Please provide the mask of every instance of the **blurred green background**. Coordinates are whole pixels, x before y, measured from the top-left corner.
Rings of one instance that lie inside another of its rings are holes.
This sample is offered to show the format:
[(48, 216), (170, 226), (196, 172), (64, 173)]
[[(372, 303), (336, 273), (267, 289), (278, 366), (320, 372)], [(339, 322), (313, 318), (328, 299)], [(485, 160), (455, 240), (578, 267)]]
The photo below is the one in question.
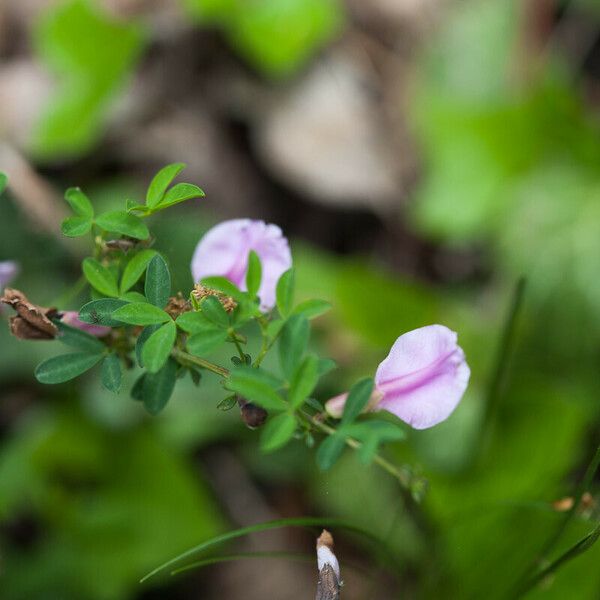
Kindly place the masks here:
[[(431, 485), (419, 514), (407, 509), (393, 480), (375, 468), (364, 468), (349, 451), (330, 473), (318, 472), (313, 453), (298, 441), (273, 456), (258, 453), (256, 434), (245, 429), (236, 410), (221, 412), (215, 408), (224, 395), (218, 380), (206, 375), (199, 390), (185, 380), (163, 414), (153, 419), (123, 393), (116, 397), (101, 389), (94, 373), (70, 385), (43, 387), (33, 381), (34, 365), (57, 352), (51, 343), (17, 342), (0, 326), (0, 598), (8, 600), (300, 599), (313, 597), (316, 575), (313, 563), (260, 559), (224, 564), (140, 585), (137, 580), (154, 566), (216, 533), (278, 517), (314, 515), (344, 518), (388, 540), (392, 569), (372, 547), (342, 531), (334, 532), (345, 581), (343, 598), (508, 598), (562, 518), (552, 502), (572, 494), (600, 440), (600, 5), (591, 0), (8, 0), (0, 5), (0, 169), (10, 176), (9, 192), (0, 199), (0, 260), (17, 259), (22, 270), (14, 285), (40, 304), (76, 310), (78, 298), (70, 295), (85, 248), (60, 236), (64, 188), (79, 184), (100, 208), (140, 197), (154, 171), (168, 162), (187, 162), (186, 179), (204, 188), (207, 198), (172, 210), (151, 225), (173, 268), (176, 289), (190, 290), (189, 258), (202, 233), (219, 219), (248, 216), (278, 223), (292, 240), (300, 296), (331, 300), (334, 310), (316, 322), (315, 346), (341, 366), (317, 392), (322, 401), (344, 390), (356, 377), (371, 374), (398, 334), (437, 321), (457, 331), (472, 370), (471, 386), (455, 414), (445, 423), (387, 451), (393, 460), (415, 464)], [(599, 544), (544, 581), (529, 597), (595, 599), (600, 596)], [(283, 530), (244, 541), (230, 550), (313, 552), (313, 533)], [(519, 277), (527, 279), (502, 377), (495, 378), (503, 331)], [(573, 520), (553, 557), (593, 528), (599, 514), (595, 503)]]

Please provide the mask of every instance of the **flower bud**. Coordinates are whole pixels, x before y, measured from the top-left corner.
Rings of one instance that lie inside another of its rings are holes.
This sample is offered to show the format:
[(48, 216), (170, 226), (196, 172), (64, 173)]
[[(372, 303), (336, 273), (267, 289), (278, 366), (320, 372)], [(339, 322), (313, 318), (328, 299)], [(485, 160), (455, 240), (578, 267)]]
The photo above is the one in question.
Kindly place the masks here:
[(268, 416), (268, 412), (260, 406), (251, 403), (240, 397), (238, 397), (238, 406), (239, 404), (242, 419), (249, 429), (255, 429), (263, 425)]

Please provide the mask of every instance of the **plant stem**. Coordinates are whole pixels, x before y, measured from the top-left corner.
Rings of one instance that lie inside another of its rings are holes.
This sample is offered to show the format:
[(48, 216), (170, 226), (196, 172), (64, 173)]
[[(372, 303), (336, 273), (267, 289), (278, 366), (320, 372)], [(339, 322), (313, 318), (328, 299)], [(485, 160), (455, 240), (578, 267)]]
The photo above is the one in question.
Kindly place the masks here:
[[(410, 490), (411, 486), (411, 478), (409, 474), (400, 470), (393, 464), (378, 454), (376, 454), (373, 459), (376, 464), (397, 479), (404, 488)], [(333, 435), (337, 432), (335, 429), (321, 422), (317, 417), (302, 413), (310, 422), (315, 427), (328, 435)], [(351, 448), (355, 450), (361, 448), (361, 443), (352, 438), (346, 438), (345, 443)]]
[(172, 355), (175, 359), (184, 364), (186, 363), (191, 364), (210, 371), (224, 377), (229, 377), (229, 370), (204, 359), (190, 354), (176, 347), (174, 347), (172, 351)]

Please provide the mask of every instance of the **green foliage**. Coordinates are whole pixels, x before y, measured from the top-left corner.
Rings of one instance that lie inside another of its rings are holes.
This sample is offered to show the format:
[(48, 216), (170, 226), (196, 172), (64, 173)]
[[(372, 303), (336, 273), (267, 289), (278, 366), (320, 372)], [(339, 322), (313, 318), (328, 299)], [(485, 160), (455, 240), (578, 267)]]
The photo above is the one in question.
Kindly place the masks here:
[(102, 294), (113, 297), (119, 297), (119, 289), (117, 280), (113, 272), (104, 266), (97, 260), (89, 257), (83, 260), (82, 267), (83, 273), (92, 287)]
[(59, 330), (59, 340), (66, 345), (83, 351), (95, 353), (104, 351), (105, 347), (103, 343), (96, 337), (80, 329), (69, 326), (58, 320), (53, 321)]
[(40, 383), (49, 384), (56, 384), (65, 382), (75, 378), (87, 371), (97, 364), (104, 356), (103, 352), (89, 353), (90, 352), (65, 354), (51, 358), (41, 363), (35, 370), (35, 377)]
[(83, 322), (94, 325), (99, 325), (111, 327), (117, 327), (122, 325), (122, 322), (113, 318), (112, 315), (116, 310), (128, 304), (125, 300), (107, 298), (106, 299), (94, 300), (86, 304), (80, 309), (79, 318)]
[(166, 305), (171, 292), (171, 279), (169, 270), (165, 260), (157, 253), (149, 262), (147, 268), (145, 284), (145, 295), (149, 302), (157, 307), (162, 308)]
[(319, 468), (323, 471), (329, 470), (337, 461), (343, 452), (346, 442), (342, 434), (336, 434), (324, 439), (317, 450), (316, 458)]
[(146, 196), (146, 206), (153, 209), (161, 203), (167, 189), (174, 179), (186, 166), (184, 163), (173, 163), (162, 168), (155, 176), (152, 180), (148, 188)]
[(294, 273), (293, 269), (291, 269), (282, 274), (277, 284), (276, 291), (276, 301), (278, 310), (283, 317), (287, 317), (291, 313), (294, 294)]
[(230, 324), (229, 316), (218, 299), (214, 296), (208, 296), (202, 300), (200, 307), (202, 312), (206, 317), (206, 318), (219, 327), (224, 328), (228, 328)]
[(227, 338), (227, 332), (222, 329), (216, 328), (211, 329), (206, 329), (201, 332), (196, 333), (189, 338), (187, 342), (187, 348), (193, 355), (202, 356), (210, 353), (224, 343)]
[(306, 399), (313, 391), (318, 381), (319, 375), (319, 365), (318, 358), (313, 355), (308, 355), (302, 361), (298, 363), (290, 380), (290, 390), (288, 396), (289, 401), (294, 409), (300, 408)]
[(122, 374), (119, 356), (114, 353), (110, 353), (103, 361), (102, 366), (102, 378), (101, 376), (102, 385), (108, 390), (114, 393), (118, 393), (120, 391), (122, 379)]
[(271, 452), (282, 447), (290, 441), (294, 434), (297, 424), (295, 417), (288, 413), (282, 413), (268, 420), (262, 431), (260, 441), (260, 445), (263, 452)]
[(163, 367), (169, 356), (175, 342), (177, 331), (176, 325), (173, 321), (169, 321), (154, 332), (143, 345), (142, 354), (142, 365), (151, 373), (156, 373)]
[(148, 264), (157, 254), (155, 250), (146, 249), (139, 252), (132, 257), (127, 264), (124, 270), (121, 278), (120, 289), (121, 294), (124, 294), (135, 285), (146, 270)]
[(286, 410), (287, 404), (278, 392), (282, 385), (281, 381), (269, 373), (264, 370), (250, 367), (237, 367), (232, 371), (227, 383), (227, 388), (237, 393), (258, 405), (270, 411), (279, 411)]
[(365, 378), (355, 383), (349, 392), (342, 417), (342, 426), (348, 425), (355, 421), (359, 414), (364, 410), (368, 403), (374, 386), (373, 380), (370, 378)]
[(116, 210), (104, 213), (98, 216), (95, 221), (97, 225), (109, 232), (113, 232), (141, 240), (146, 240), (149, 236), (149, 231), (146, 225), (140, 218), (123, 211)]
[(259, 256), (253, 250), (249, 252), (248, 261), (248, 267), (246, 275), (246, 287), (249, 295), (253, 298), (256, 296), (260, 287), (262, 275), (262, 268)]
[(8, 183), (8, 178), (5, 173), (1, 172), (0, 173), (0, 194), (2, 194), (6, 188)]
[(140, 302), (126, 303), (112, 312), (112, 319), (121, 323), (144, 326), (164, 323), (172, 319), (166, 312), (158, 307), (148, 303)]
[(282, 77), (292, 74), (314, 55), (316, 51), (332, 38), (340, 28), (343, 18), (341, 4), (336, 0), (257, 0), (250, 5), (241, 0), (183, 0), (189, 12), (201, 22), (214, 23), (221, 27), (234, 47), (252, 64), (270, 77)]
[(279, 360), (281, 368), (286, 377), (291, 377), (296, 367), (300, 362), (307, 348), (309, 336), (309, 324), (307, 319), (302, 315), (294, 315), (289, 318), (283, 327), (279, 336), (279, 342), (278, 346), (279, 354)]
[(91, 0), (69, 0), (47, 11), (37, 25), (34, 40), (37, 54), (60, 79), (61, 83), (59, 90), (50, 103), (37, 126), (34, 142), (35, 149), (41, 156), (77, 155), (89, 148), (101, 134), (107, 104), (123, 84), (128, 73), (134, 65), (143, 45), (142, 30), (134, 24), (116, 21), (109, 17)]
[(143, 375), (139, 399), (143, 402), (146, 409), (150, 414), (155, 415), (162, 411), (168, 402), (173, 392), (175, 386), (177, 374), (177, 364), (173, 359), (169, 358), (164, 366), (157, 373), (147, 373)]

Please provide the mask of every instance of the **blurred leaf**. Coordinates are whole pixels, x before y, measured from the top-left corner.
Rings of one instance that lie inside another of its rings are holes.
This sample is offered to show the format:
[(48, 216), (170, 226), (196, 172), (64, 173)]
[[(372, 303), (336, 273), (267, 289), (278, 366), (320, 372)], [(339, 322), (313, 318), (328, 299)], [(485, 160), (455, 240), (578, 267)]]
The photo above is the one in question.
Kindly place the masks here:
[(296, 429), (296, 419), (292, 414), (284, 413), (273, 417), (271, 417), (263, 427), (260, 440), (261, 450), (266, 453), (271, 452), (287, 444), (293, 436)]
[(0, 173), (0, 194), (2, 194), (6, 188), (8, 183), (8, 178), (5, 173), (1, 172)]
[(120, 359), (117, 354), (111, 352), (104, 360), (102, 364), (102, 385), (108, 390), (116, 394), (120, 391), (122, 376)]
[(327, 437), (322, 441), (317, 451), (316, 456), (317, 464), (322, 471), (327, 471), (335, 464), (343, 452), (345, 445), (345, 438), (341, 435), (336, 434)]
[(220, 327), (225, 328), (229, 328), (229, 316), (218, 299), (214, 296), (206, 296), (201, 302), (200, 307), (202, 312), (206, 317), (208, 319)]
[(289, 315), (292, 309), (294, 292), (294, 269), (290, 269), (283, 273), (277, 282), (276, 291), (276, 299), (277, 307), (281, 316), (286, 317)]
[(122, 295), (135, 285), (146, 269), (147, 265), (154, 257), (157, 253), (153, 250), (149, 249), (144, 249), (134, 255), (125, 267), (121, 280), (120, 289)]
[(69, 217), (61, 222), (61, 231), (65, 236), (72, 237), (78, 237), (87, 234), (91, 230), (92, 222), (91, 220), (85, 217)]
[(57, 339), (66, 345), (85, 351), (95, 353), (104, 351), (106, 347), (98, 338), (80, 329), (69, 326), (63, 323), (59, 320), (53, 320), (59, 331), (59, 334)]
[(227, 332), (222, 329), (212, 329), (193, 334), (187, 341), (187, 347), (190, 353), (197, 356), (202, 356), (211, 352), (224, 343), (227, 338)]
[(88, 282), (98, 291), (106, 296), (117, 297), (119, 294), (117, 280), (111, 271), (94, 258), (85, 258), (82, 263), (82, 270)]
[(138, 217), (123, 211), (116, 210), (104, 213), (98, 216), (95, 221), (99, 226), (108, 231), (117, 233), (137, 239), (144, 240), (148, 238), (150, 234), (148, 229), (144, 222)]
[(146, 196), (146, 205), (151, 208), (158, 206), (161, 202), (166, 191), (172, 181), (186, 166), (184, 163), (173, 163), (162, 168), (153, 178), (148, 188)]
[(302, 315), (293, 315), (286, 322), (279, 336), (278, 344), (279, 360), (281, 368), (286, 377), (290, 378), (299, 364), (307, 348), (310, 332), (308, 320)]
[(162, 308), (166, 305), (171, 293), (171, 279), (170, 272), (165, 260), (160, 254), (156, 254), (150, 261), (147, 267), (145, 285), (145, 295), (149, 302), (158, 307)]
[(205, 194), (197, 185), (186, 183), (177, 184), (167, 191), (159, 205), (158, 208), (163, 209), (194, 198), (200, 198), (205, 196)]
[[(207, 319), (205, 315), (201, 312), (187, 312), (182, 314), (177, 318), (176, 323), (183, 331), (192, 334), (200, 334), (206, 332), (211, 332), (215, 331), (216, 327), (214, 322)], [(225, 332), (222, 333), (226, 336)]]
[(211, 276), (202, 279), (201, 283), (207, 287), (217, 290), (233, 298), (238, 301), (242, 301), (247, 299), (247, 295), (228, 279), (220, 276)]
[(144, 367), (143, 361), (143, 357), (142, 353), (145, 342), (149, 339), (149, 337), (161, 327), (161, 324), (156, 324), (145, 327), (138, 337), (136, 341), (135, 349), (137, 362), (140, 367)]
[(111, 98), (123, 83), (126, 76), (133, 66), (142, 47), (142, 33), (140, 28), (133, 24), (112, 20), (97, 7), (96, 3), (86, 0), (71, 0), (47, 11), (35, 29), (34, 43), (38, 55), (60, 78), (62, 83), (60, 89), (45, 110), (35, 133), (35, 148), (41, 154), (46, 156), (79, 154), (91, 146), (100, 135), (105, 118), (105, 112)]
[(302, 314), (308, 319), (315, 318), (329, 311), (332, 307), (331, 303), (323, 300), (313, 299), (309, 299), (298, 304), (291, 312), (292, 315), (297, 314)]
[(313, 391), (318, 381), (319, 375), (318, 367), (319, 363), (318, 358), (313, 355), (307, 355), (304, 359), (296, 368), (290, 380), (290, 390), (288, 395), (289, 401), (293, 408), (297, 409), (301, 407), (304, 401)]
[(354, 421), (361, 413), (368, 404), (374, 385), (372, 378), (364, 378), (355, 383), (350, 390), (345, 404), (341, 422), (342, 426), (348, 425)]
[(268, 410), (277, 411), (286, 410), (287, 404), (277, 391), (281, 386), (281, 381), (271, 375), (262, 369), (247, 367), (237, 367), (231, 371), (231, 375), (227, 381), (227, 388), (236, 392), (246, 399)]
[(113, 320), (133, 325), (151, 325), (164, 323), (172, 319), (165, 311), (158, 307), (151, 304), (139, 302), (126, 304), (115, 310), (112, 314)]
[(84, 305), (79, 312), (78, 318), (82, 321), (89, 324), (116, 327), (122, 326), (122, 322), (116, 320), (112, 318), (112, 314), (119, 308), (129, 304), (125, 301), (120, 299), (106, 298), (104, 299), (94, 300)]
[(257, 295), (261, 284), (262, 272), (262, 267), (260, 259), (257, 253), (253, 250), (251, 250), (248, 257), (248, 266), (246, 274), (246, 286), (249, 295), (253, 298)]
[(258, 0), (249, 5), (242, 0), (184, 0), (189, 12), (201, 20), (215, 21), (223, 28), (230, 41), (245, 58), (255, 66), (268, 75), (278, 77), (289, 75), (298, 69), (321, 47), (334, 36), (339, 29), (343, 19), (342, 7), (337, 0)]
[(177, 375), (177, 363), (173, 359), (169, 358), (164, 366), (156, 373), (147, 373), (144, 378), (142, 386), (142, 396), (145, 407), (150, 414), (155, 415), (162, 411), (168, 402), (175, 386)]
[(151, 373), (155, 373), (161, 369), (167, 360), (170, 354), (176, 339), (177, 329), (175, 323), (171, 320), (157, 330), (145, 341), (142, 351), (142, 358), (143, 366)]
[(65, 382), (75, 378), (96, 365), (103, 357), (103, 352), (96, 353), (74, 353), (57, 356), (49, 359), (41, 363), (35, 370), (35, 377), (40, 383), (49, 384), (56, 384)]
[(94, 210), (90, 201), (84, 192), (79, 187), (71, 187), (65, 191), (65, 198), (71, 208), (77, 216), (86, 218), (89, 220), (93, 219), (94, 215)]

